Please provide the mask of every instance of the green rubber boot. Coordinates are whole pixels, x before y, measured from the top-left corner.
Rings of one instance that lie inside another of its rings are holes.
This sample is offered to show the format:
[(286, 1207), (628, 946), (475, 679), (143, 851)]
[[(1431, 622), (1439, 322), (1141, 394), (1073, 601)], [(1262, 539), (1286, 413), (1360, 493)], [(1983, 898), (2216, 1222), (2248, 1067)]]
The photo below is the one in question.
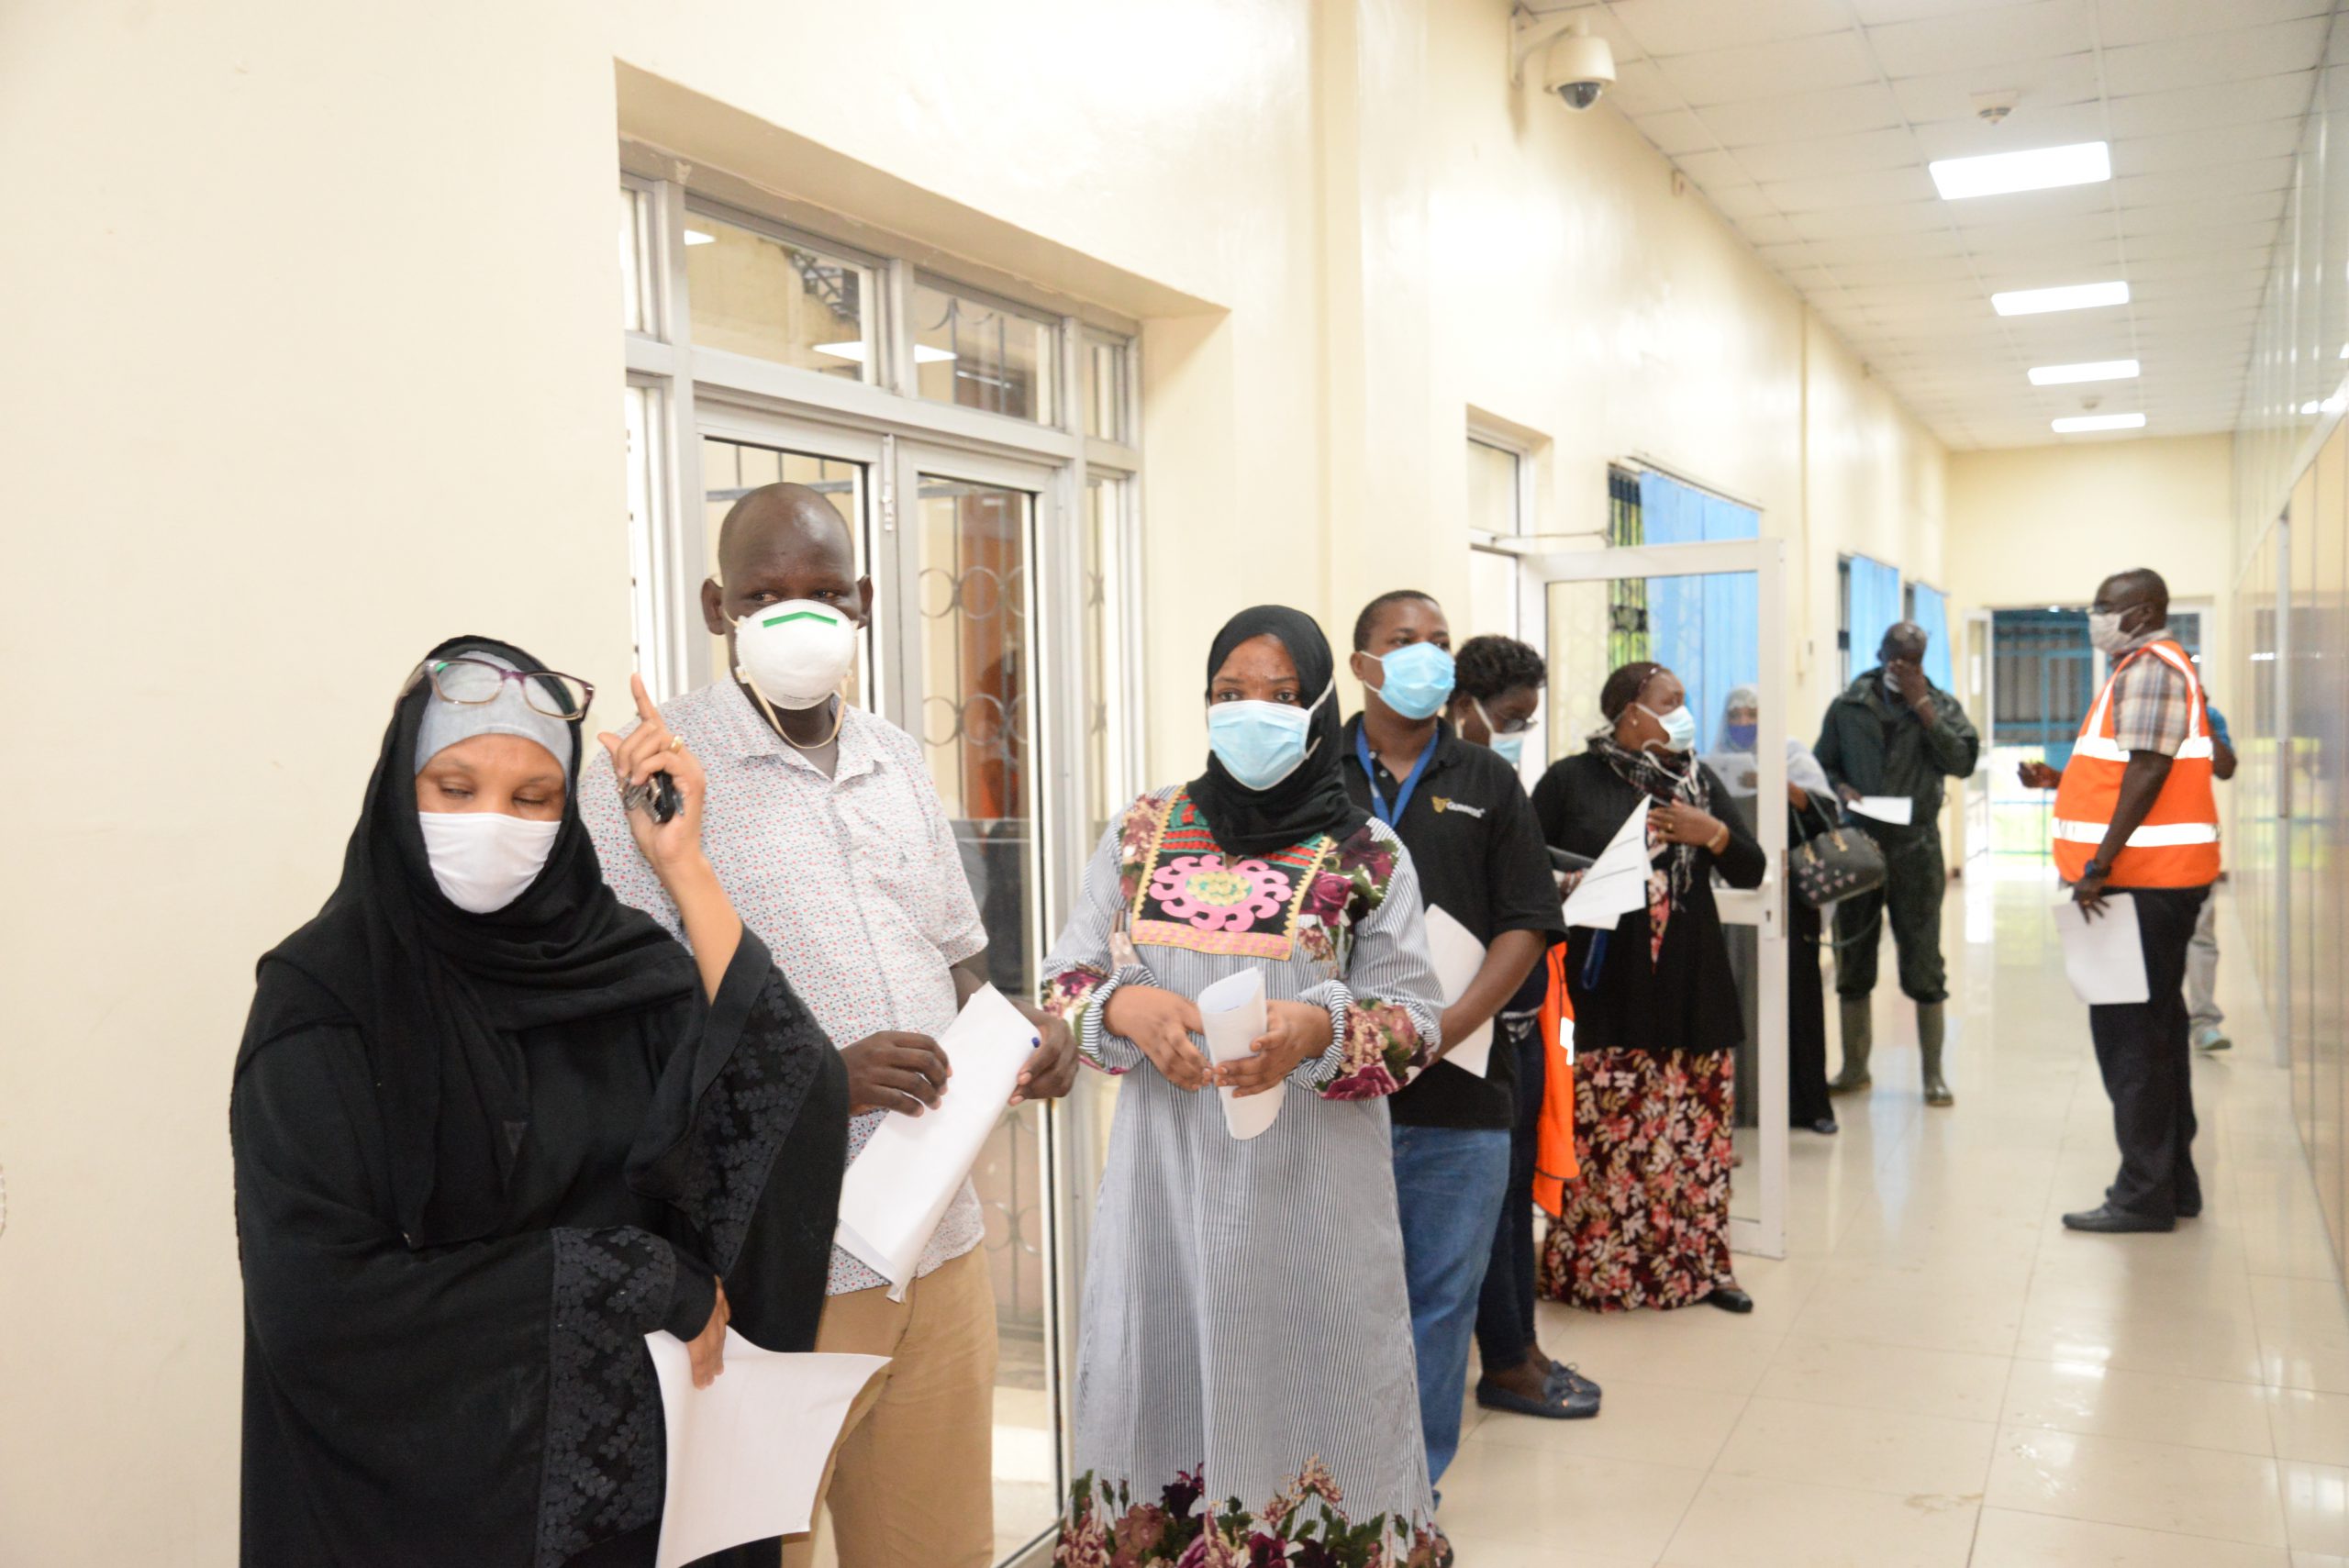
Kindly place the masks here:
[(1841, 1071), (1827, 1085), (1831, 1095), (1867, 1090), (1872, 1084), (1868, 1064), (1872, 1044), (1872, 1019), (1868, 997), (1841, 997), (1842, 1055)]
[(1954, 1097), (1943, 1074), (1943, 1062), (1944, 1040), (1943, 1005), (1920, 1003), (1917, 1007), (1919, 1038), (1922, 1062), (1922, 1085), (1925, 1103), (1930, 1106), (1948, 1106), (1954, 1105)]

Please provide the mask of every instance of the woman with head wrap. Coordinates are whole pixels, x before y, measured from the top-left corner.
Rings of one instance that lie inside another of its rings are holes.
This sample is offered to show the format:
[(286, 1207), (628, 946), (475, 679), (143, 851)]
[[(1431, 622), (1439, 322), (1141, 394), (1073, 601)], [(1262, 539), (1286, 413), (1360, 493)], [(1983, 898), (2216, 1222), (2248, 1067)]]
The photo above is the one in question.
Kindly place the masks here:
[[(1820, 911), (1799, 898), (1789, 897), (1787, 955), (1789, 981), (1788, 1028), (1789, 1125), (1830, 1136), (1839, 1130), (1828, 1095)], [(1802, 843), (1832, 825), (1834, 793), (1820, 764), (1807, 745), (1789, 734), (1785, 740), (1788, 845)], [(1716, 756), (1725, 768), (1735, 762), (1742, 772), (1731, 780), (1748, 826), (1753, 826), (1752, 795), (1756, 786), (1754, 762), (1760, 701), (1755, 686), (1740, 685), (1728, 693), (1717, 735)], [(1742, 1097), (1755, 1093), (1751, 1051), (1739, 1051), (1738, 1091)], [(1757, 1039), (1754, 1010), (1759, 986), (1744, 986), (1747, 1040)], [(1742, 981), (1750, 974), (1754, 944), (1748, 939)]]
[(435, 648), (396, 699), (337, 888), (317, 917), (265, 956), (232, 1084), (231, 1134), (245, 1306), (242, 1557), (247, 1565), (651, 1564), (664, 1484), (660, 1394), (642, 1336), (661, 1328), (689, 1342), (697, 1384), (718, 1373), (726, 1324), (769, 1349), (807, 1350), (820, 1308), (845, 1150), (845, 1090), (839, 1058), (726, 898), (698, 851), (704, 775), (653, 717), (624, 742), (603, 737), (629, 784), (673, 780), (683, 804), (665, 824), (638, 805), (631, 824), (686, 915), (691, 952), (607, 892), (573, 797), (589, 687), (507, 644), (464, 637)]
[[(1318, 1554), (1323, 1542), (1381, 1547), (1394, 1562), (1442, 1563), (1452, 1556), (1431, 1522), (1385, 1098), (1431, 1061), (1442, 1006), (1412, 866), (1392, 830), (1353, 805), (1341, 781), (1331, 652), (1317, 626), (1297, 611), (1265, 606), (1239, 615), (1216, 637), (1207, 666), (1209, 758), (1199, 778), (1143, 795), (1110, 828), (1089, 863), (1076, 909), (1044, 965), (1043, 999), (1076, 1029), (1085, 1061), (1122, 1079), (1087, 1263), (1075, 1398), (1075, 1483), (1056, 1562), (1101, 1564), (1146, 1546), (1149, 1561), (1223, 1562)], [(1211, 1065), (1202, 1050), (1197, 996), (1211, 983), (1250, 971), (1262, 978), (1268, 1025), (1247, 1056)], [(1283, 1091), (1271, 1127), (1244, 1140), (1229, 1130), (1219, 1088), (1242, 1097)]]
[(1598, 1311), (1680, 1307), (1702, 1300), (1735, 1312), (1751, 1311), (1753, 1299), (1733, 1282), (1728, 1241), (1734, 1051), (1745, 1029), (1710, 880), (1716, 872), (1733, 886), (1757, 887), (1767, 865), (1759, 844), (1728, 805), (1726, 786), (1693, 755), (1698, 735), (1680, 681), (1664, 666), (1640, 661), (1614, 671), (1600, 692), (1605, 725), (1591, 735), (1586, 751), (1553, 763), (1534, 789), (1535, 809), (1552, 846), (1594, 859), (1643, 803), (1650, 864), (1646, 903), (1609, 931), (1572, 929), (1565, 964), (1575, 1024), (1576, 1151), (1580, 1173), (1545, 1240), (1542, 1287), (1552, 1297)]

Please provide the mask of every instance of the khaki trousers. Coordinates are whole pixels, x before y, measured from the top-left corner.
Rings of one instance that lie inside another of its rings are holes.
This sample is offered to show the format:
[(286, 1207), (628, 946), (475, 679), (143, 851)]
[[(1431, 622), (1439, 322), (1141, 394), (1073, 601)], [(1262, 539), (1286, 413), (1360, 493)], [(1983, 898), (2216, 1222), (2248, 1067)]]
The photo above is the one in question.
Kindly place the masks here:
[[(815, 1348), (819, 1351), (891, 1356), (852, 1407), (818, 1496), (818, 1507), (828, 1509), (840, 1568), (989, 1568), (994, 1560), (992, 1429), (997, 1344), (994, 1299), (983, 1251), (976, 1249), (913, 1281), (902, 1302), (891, 1302), (884, 1286), (833, 1296), (826, 1303)], [(813, 1532), (784, 1540), (783, 1568), (809, 1568), (815, 1560)]]

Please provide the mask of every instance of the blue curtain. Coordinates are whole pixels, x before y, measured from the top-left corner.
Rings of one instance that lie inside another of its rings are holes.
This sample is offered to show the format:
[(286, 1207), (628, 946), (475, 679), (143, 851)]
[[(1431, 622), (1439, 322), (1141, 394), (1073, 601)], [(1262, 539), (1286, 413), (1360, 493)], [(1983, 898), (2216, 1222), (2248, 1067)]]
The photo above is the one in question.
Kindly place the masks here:
[[(1758, 584), (1751, 573), (1648, 580), (1646, 595), (1650, 657), (1670, 667), (1684, 682), (1688, 707), (1698, 723), (1701, 749), (1712, 749), (1728, 691), (1758, 679)], [(1759, 514), (1651, 471), (1640, 475), (1642, 535), (1644, 544), (1667, 544), (1755, 538)]]
[(1943, 691), (1954, 691), (1947, 617), (1947, 595), (1941, 591), (1919, 583), (1911, 584), (1912, 618), (1930, 639), (1923, 665), (1927, 678)]
[(1849, 559), (1851, 588), (1848, 628), (1851, 671), (1854, 677), (1876, 664), (1877, 651), (1887, 629), (1903, 618), (1900, 573), (1897, 567), (1856, 554)]

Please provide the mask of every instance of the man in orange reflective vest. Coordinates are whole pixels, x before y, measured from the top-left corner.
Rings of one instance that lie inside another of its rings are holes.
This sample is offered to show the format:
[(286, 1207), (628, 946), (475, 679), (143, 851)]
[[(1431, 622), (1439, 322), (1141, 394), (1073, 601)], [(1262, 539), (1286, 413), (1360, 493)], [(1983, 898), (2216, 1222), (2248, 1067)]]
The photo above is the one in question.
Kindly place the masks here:
[(2150, 995), (2146, 1003), (2090, 1006), (2090, 1029), (2112, 1110), (2122, 1162), (2100, 1206), (2062, 1218), (2070, 1229), (2101, 1232), (2165, 1231), (2201, 1212), (2202, 1195), (2190, 1153), (2197, 1125), (2192, 1106), (2188, 1014), (2182, 993), (2188, 945), (2220, 866), (2219, 821), (2212, 783), (2215, 751), (2200, 684), (2191, 659), (2166, 630), (2167, 589), (2158, 573), (2142, 568), (2106, 579), (2088, 615), (2090, 640), (2112, 661), (2112, 672), (2082, 726), (2070, 760), (2060, 774), (2042, 762), (2021, 764), (2026, 786), (2057, 788), (2053, 832), (2055, 862), (2087, 918), (2109, 913), (2108, 894), (2125, 893), (2135, 905)]

